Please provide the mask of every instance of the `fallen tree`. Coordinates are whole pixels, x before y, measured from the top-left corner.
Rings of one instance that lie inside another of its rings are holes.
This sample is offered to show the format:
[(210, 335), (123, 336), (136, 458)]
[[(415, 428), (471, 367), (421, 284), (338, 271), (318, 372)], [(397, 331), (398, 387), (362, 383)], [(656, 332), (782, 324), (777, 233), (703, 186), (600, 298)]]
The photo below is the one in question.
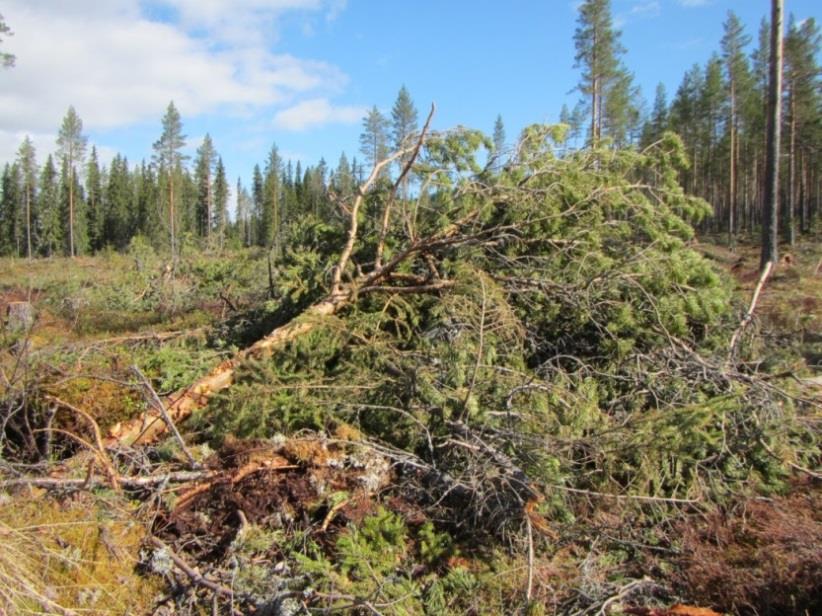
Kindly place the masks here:
[[(115, 427), (104, 444), (113, 452), (155, 442), (172, 426), (188, 421), (189, 436), (222, 447), (230, 436), (269, 444), (309, 432), (333, 444), (352, 441), (367, 457), (392, 463), (391, 482), (379, 484), (379, 503), (400, 503), (358, 519), (352, 481), (341, 494), (321, 495), (288, 524), (324, 535), (341, 509), (352, 526), (329, 543), (285, 555), (271, 548), (298, 576), (282, 596), (294, 597), (310, 585), (310, 607), (390, 606), (436, 598), (438, 580), (423, 589), (415, 574), (395, 575), (396, 563), (413, 561), (405, 537), (411, 532), (428, 553), (431, 543), (451, 544), (418, 528), (417, 510), (455, 541), (524, 544), (529, 555), (526, 599), (541, 596), (534, 564), (540, 542), (570, 541), (576, 516), (631, 510), (632, 524), (610, 529), (615, 541), (673, 551), (664, 529), (672, 517), (749, 489), (773, 490), (782, 487), (791, 467), (815, 468), (812, 433), (795, 415), (808, 401), (793, 398), (735, 362), (748, 352), (742, 339), (731, 362), (725, 361), (736, 319), (726, 283), (692, 247), (692, 223), (710, 211), (707, 202), (684, 195), (675, 178), (686, 163), (679, 138), (671, 134), (642, 152), (599, 149), (559, 154), (562, 128), (538, 126), (527, 129), (511, 157), (501, 165), (484, 151), (488, 140), (475, 130), (430, 133), (428, 122), (412, 145), (378, 165), (354, 195), (339, 198), (337, 222), (306, 217), (291, 227), (286, 251), (272, 260), (270, 287), (281, 318), (274, 330), (168, 399), (163, 408)], [(259, 497), (286, 486), (306, 464), (291, 459), (267, 484), (194, 474), (201, 480), (183, 495), (198, 507), (187, 522), (210, 534), (212, 496), (227, 506), (219, 514), (233, 526), (244, 518), (230, 508), (246, 502), (283, 503)], [(622, 591), (611, 583), (591, 580), (586, 594), (569, 600), (565, 612), (609, 605)], [(113, 481), (61, 482), (64, 487), (115, 483), (132, 489), (152, 480), (120, 472)], [(410, 158), (393, 185), (380, 175), (392, 160)], [(399, 199), (397, 187), (412, 172), (418, 187), (413, 199)], [(357, 563), (390, 555), (372, 572), (357, 571)], [(215, 565), (222, 585), (231, 581), (227, 559)], [(428, 564), (434, 570), (451, 552), (442, 546)], [(269, 525), (268, 512), (261, 506), (256, 522)], [(34, 485), (60, 486), (59, 478)], [(192, 552), (177, 555), (191, 563)]]

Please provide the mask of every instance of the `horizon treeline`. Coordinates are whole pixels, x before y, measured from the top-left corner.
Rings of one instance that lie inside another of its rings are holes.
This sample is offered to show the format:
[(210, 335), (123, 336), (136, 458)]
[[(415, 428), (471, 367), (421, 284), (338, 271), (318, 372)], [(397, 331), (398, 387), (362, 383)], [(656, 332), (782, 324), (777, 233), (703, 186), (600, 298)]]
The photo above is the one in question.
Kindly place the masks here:
[[(359, 142), (362, 164), (342, 153), (333, 169), (323, 157), (314, 167), (283, 160), (273, 143), (264, 162), (254, 167), (248, 187), (239, 179), (230, 183), (218, 150), (208, 134), (199, 145), (192, 161), (182, 153), (187, 143), (179, 112), (171, 101), (162, 120), (162, 131), (150, 159), (134, 164), (118, 153), (107, 166), (100, 164), (96, 147), (89, 148), (78, 113), (70, 106), (59, 130), (56, 153), (39, 162), (32, 141), (26, 136), (14, 161), (4, 165), (0, 182), (0, 255), (43, 256), (88, 254), (110, 247), (123, 251), (135, 236), (143, 236), (157, 248), (169, 248), (176, 256), (181, 242), (198, 242), (204, 246), (282, 246), (288, 225), (308, 213), (328, 222), (341, 216), (337, 203), (352, 193), (374, 163), (402, 146), (418, 129), (418, 113), (407, 87), (402, 86), (388, 117), (374, 105), (364, 117)], [(612, 18), (610, 0), (587, 0), (581, 4), (574, 38), (581, 99), (572, 111), (563, 105), (559, 120), (570, 128), (560, 157), (582, 147), (645, 148), (671, 129), (682, 137), (692, 164), (679, 175), (685, 191), (704, 198), (714, 206), (714, 215), (701, 223), (701, 232), (725, 233), (732, 248), (739, 233), (751, 234), (760, 226), (764, 209), (766, 101), (768, 83), (769, 23), (763, 18), (755, 46), (738, 17), (729, 10), (719, 48), (704, 65), (694, 64), (686, 73), (670, 101), (661, 83), (649, 111), (623, 58), (626, 52)], [(798, 22), (790, 18), (784, 43), (783, 136), (780, 203), (782, 236), (792, 246), (798, 233), (809, 233), (819, 213), (822, 182), (822, 87), (819, 64), (820, 30), (813, 18)], [(501, 155), (507, 145), (502, 117), (497, 115), (493, 135), (494, 155)], [(231, 195), (237, 200), (233, 220), (228, 214)], [(402, 158), (394, 165), (398, 174), (404, 163)], [(408, 180), (400, 196), (409, 197)]]
[[(57, 151), (38, 164), (34, 145), (27, 136), (19, 147), (15, 161), (4, 165), (0, 182), (0, 255), (29, 256), (79, 255), (93, 253), (108, 247), (123, 251), (135, 236), (143, 236), (157, 248), (168, 247), (176, 254), (181, 242), (195, 240), (211, 246), (273, 246), (282, 228), (295, 217), (308, 212), (321, 216), (328, 213), (330, 194), (350, 194), (362, 172), (361, 165), (342, 154), (335, 169), (330, 169), (325, 160), (303, 169), (300, 162), (284, 161), (273, 143), (263, 166), (255, 165), (250, 186), (244, 186), (240, 179), (230, 184), (220, 154), (207, 133), (191, 161), (183, 153), (186, 142), (179, 113), (171, 102), (162, 120), (162, 135), (153, 145), (154, 157), (132, 164), (118, 153), (108, 166), (100, 164), (96, 147), (92, 146), (86, 157), (87, 143), (80, 118), (70, 106), (58, 134)], [(232, 220), (228, 206), (232, 193), (236, 198), (236, 211)]]

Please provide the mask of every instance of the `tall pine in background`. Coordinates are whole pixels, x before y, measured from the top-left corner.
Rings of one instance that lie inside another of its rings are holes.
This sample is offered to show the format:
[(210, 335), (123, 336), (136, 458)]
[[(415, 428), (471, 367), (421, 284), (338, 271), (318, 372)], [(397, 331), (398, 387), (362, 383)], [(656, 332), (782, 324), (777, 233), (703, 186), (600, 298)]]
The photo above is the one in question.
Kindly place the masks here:
[(177, 214), (175, 210), (175, 186), (182, 184), (182, 165), (185, 158), (181, 151), (185, 145), (185, 137), (182, 133), (182, 123), (180, 115), (172, 101), (168, 106), (162, 121), (162, 133), (160, 139), (154, 143), (154, 159), (159, 168), (160, 182), (165, 185), (167, 198), (167, 213), (172, 261), (176, 261), (177, 251)]
[(77, 230), (78, 218), (82, 223), (82, 217), (76, 217), (77, 203), (77, 175), (76, 166), (82, 163), (88, 139), (83, 134), (83, 124), (74, 107), (70, 106), (64, 118), (58, 135), (57, 144), (63, 163), (63, 168), (66, 175), (63, 183), (67, 188), (67, 224), (68, 254), (73, 257), (77, 255), (77, 231), (85, 232), (85, 228)]
[(375, 105), (368, 113), (363, 120), (362, 125), (362, 132), (360, 136), (360, 150), (365, 158), (366, 164), (372, 167), (378, 162), (384, 159), (388, 154), (388, 138), (387, 133), (389, 126), (388, 120), (386, 119)]
[(576, 51), (575, 67), (583, 69), (578, 89), (587, 98), (590, 117), (590, 144), (597, 147), (604, 135), (609, 134), (620, 145), (624, 145), (630, 131), (631, 125), (637, 121), (637, 111), (633, 101), (636, 91), (632, 83), (632, 77), (620, 60), (625, 51), (620, 42), (620, 32), (613, 27), (610, 0), (585, 0), (580, 6), (574, 39)]

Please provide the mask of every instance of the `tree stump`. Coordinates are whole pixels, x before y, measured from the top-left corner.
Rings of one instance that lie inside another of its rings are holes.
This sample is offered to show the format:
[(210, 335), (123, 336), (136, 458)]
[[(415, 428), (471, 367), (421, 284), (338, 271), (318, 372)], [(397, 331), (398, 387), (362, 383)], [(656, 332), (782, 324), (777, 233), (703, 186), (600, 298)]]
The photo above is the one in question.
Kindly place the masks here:
[(11, 332), (27, 332), (33, 326), (34, 320), (34, 309), (30, 302), (20, 301), (18, 302), (10, 302), (7, 307), (6, 314), (6, 327)]

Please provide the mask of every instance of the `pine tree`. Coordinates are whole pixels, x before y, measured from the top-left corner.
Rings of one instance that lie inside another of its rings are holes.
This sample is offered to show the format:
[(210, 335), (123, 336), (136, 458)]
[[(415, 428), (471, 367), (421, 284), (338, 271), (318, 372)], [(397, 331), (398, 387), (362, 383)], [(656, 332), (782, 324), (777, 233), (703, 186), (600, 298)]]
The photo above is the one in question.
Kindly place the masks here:
[(176, 220), (175, 205), (175, 185), (180, 183), (183, 162), (186, 157), (182, 154), (182, 150), (185, 145), (185, 137), (182, 133), (182, 124), (180, 116), (172, 100), (168, 106), (162, 121), (162, 133), (160, 139), (153, 145), (155, 152), (154, 159), (158, 165), (161, 181), (165, 183), (168, 197), (168, 216), (172, 261), (176, 264), (177, 250)]
[(53, 256), (63, 242), (60, 210), (60, 187), (58, 181), (58, 175), (52, 155), (49, 155), (41, 171), (39, 182), (38, 211), (39, 210), (38, 251), (48, 257)]
[(34, 248), (34, 233), (36, 221), (36, 205), (37, 177), (38, 173), (35, 148), (29, 136), (26, 136), (18, 150), (17, 161), (20, 171), (22, 198), (22, 225), (25, 229), (26, 256), (31, 261)]
[(822, 92), (819, 81), (820, 68), (816, 61), (820, 48), (820, 32), (815, 20), (809, 17), (799, 26), (791, 16), (784, 44), (785, 81), (788, 140), (788, 153), (787, 201), (784, 206), (786, 218), (785, 234), (790, 246), (794, 245), (796, 238), (796, 213), (800, 213), (800, 229), (808, 232), (810, 219), (807, 180), (808, 160), (818, 153), (820, 132), (820, 111), (822, 107)]
[(584, 69), (578, 87), (582, 94), (590, 98), (590, 137), (592, 145), (598, 145), (602, 137), (606, 111), (605, 100), (609, 91), (624, 71), (620, 64), (619, 58), (625, 51), (619, 41), (620, 33), (613, 28), (610, 0), (585, 0), (579, 7), (578, 25), (574, 37), (576, 51), (575, 60), (575, 67)]
[(783, 7), (782, 0), (772, 0), (770, 59), (770, 72), (768, 106), (768, 117), (764, 209), (760, 268), (764, 269), (768, 263), (775, 263), (778, 258), (778, 209), (779, 187), (779, 159), (781, 136), (781, 108), (783, 49)]
[(744, 49), (750, 43), (750, 37), (745, 34), (743, 25), (735, 13), (729, 11), (727, 19), (723, 25), (724, 33), (721, 43), (722, 55), (727, 79), (729, 99), (728, 104), (728, 118), (727, 123), (729, 138), (729, 154), (728, 199), (728, 245), (733, 249), (735, 245), (735, 233), (737, 201), (738, 118), (739, 99), (745, 95), (745, 89), (749, 86), (750, 74)]
[(66, 171), (68, 175), (66, 182), (68, 187), (67, 227), (68, 231), (68, 255), (74, 257), (77, 253), (77, 244), (75, 236), (77, 219), (76, 213), (77, 203), (75, 191), (76, 177), (76, 165), (82, 163), (88, 139), (82, 134), (83, 128), (82, 120), (80, 119), (73, 106), (70, 106), (63, 120), (58, 136), (57, 145), (63, 159)]
[(194, 164), (195, 168), (195, 180), (198, 192), (196, 211), (196, 225), (197, 233), (202, 237), (208, 237), (210, 233), (215, 216), (214, 207), (215, 200), (213, 192), (214, 172), (216, 154), (211, 137), (207, 132), (198, 151)]
[(388, 155), (387, 136), (387, 132), (389, 125), (388, 121), (380, 112), (376, 106), (374, 106), (363, 120), (363, 131), (360, 136), (360, 149), (364, 156), (367, 164), (373, 167), (378, 162), (382, 160)]
[[(718, 153), (722, 131), (723, 110), (725, 103), (725, 91), (722, 73), (722, 62), (718, 55), (713, 54), (706, 65), (698, 107), (697, 125), (698, 129), (698, 137), (701, 143), (700, 149), (704, 157), (701, 166), (703, 173), (702, 184), (705, 198), (719, 209), (719, 215), (714, 218), (715, 223), (719, 224), (722, 218), (720, 181), (722, 172), (721, 159)], [(721, 230), (717, 225), (716, 231)]]
[[(7, 52), (0, 52), (0, 66), (3, 66), (7, 68), (14, 66), (15, 60), (15, 56)], [(12, 33), (9, 27), (4, 20), (2, 14), (0, 14), (0, 43), (2, 43), (2, 35), (11, 35)]]

